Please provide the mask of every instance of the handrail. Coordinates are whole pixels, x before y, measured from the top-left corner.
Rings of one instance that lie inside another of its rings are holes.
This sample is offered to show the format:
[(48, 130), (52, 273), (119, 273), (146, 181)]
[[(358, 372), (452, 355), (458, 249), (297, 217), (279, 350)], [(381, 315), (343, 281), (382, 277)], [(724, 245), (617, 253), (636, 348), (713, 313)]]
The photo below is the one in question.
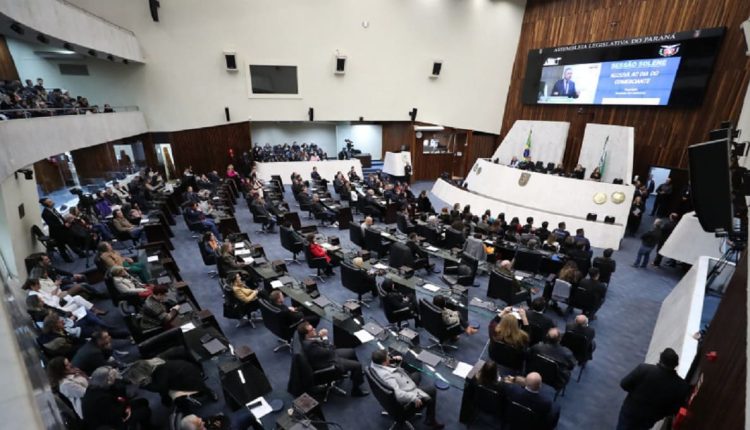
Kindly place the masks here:
[(98, 20), (115, 27), (121, 30), (126, 32), (135, 37), (134, 32), (130, 30), (112, 22), (101, 17), (66, 0), (56, 0), (59, 2), (76, 9)]
[[(90, 113), (95, 114), (111, 113), (126, 112), (139, 111), (139, 107), (136, 105), (127, 105), (125, 106), (110, 106), (115, 112), (103, 112), (103, 106), (97, 106), (98, 111), (94, 112), (94, 107), (80, 108), (81, 107), (59, 108), (33, 108), (11, 109), (0, 109), (0, 114), (6, 113), (23, 112), (21, 113), (42, 112), (62, 112), (51, 116), (74, 115), (85, 115)], [(8, 119), (29, 119), (28, 118), (14, 118)]]

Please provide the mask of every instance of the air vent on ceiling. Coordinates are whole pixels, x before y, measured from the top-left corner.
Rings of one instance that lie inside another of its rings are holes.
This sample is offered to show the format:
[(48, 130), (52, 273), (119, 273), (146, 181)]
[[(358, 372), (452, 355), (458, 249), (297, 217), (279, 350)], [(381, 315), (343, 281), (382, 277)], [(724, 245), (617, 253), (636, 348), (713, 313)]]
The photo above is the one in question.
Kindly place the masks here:
[(62, 75), (69, 75), (88, 76), (89, 74), (88, 70), (87, 65), (83, 64), (59, 64), (59, 70)]

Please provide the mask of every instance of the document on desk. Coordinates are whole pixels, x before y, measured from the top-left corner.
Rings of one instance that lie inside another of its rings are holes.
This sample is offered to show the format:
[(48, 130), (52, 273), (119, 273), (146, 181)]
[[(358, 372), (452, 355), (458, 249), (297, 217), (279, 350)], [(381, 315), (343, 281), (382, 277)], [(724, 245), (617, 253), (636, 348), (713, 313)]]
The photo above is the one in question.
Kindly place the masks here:
[(184, 324), (181, 326), (180, 327), (182, 332), (185, 333), (186, 333), (194, 329), (195, 329), (195, 325), (191, 322), (190, 323)]
[(244, 257), (242, 259), (245, 264), (253, 264), (255, 260), (251, 257)]
[(431, 252), (437, 252), (439, 249), (436, 247), (429, 245), (431, 246), (427, 246), (426, 249)]
[(238, 242), (233, 244), (235, 249), (240, 249), (245, 248), (245, 243), (243, 242)]
[(250, 411), (255, 417), (255, 418), (259, 420), (266, 415), (272, 412), (272, 408), (268, 402), (266, 401), (264, 397), (260, 397), (248, 402), (245, 406), (249, 408), (251, 407), (249, 406), (255, 404), (258, 405), (250, 409)]
[(251, 251), (250, 250), (245, 248), (246, 249), (236, 249), (235, 252), (235, 256), (251, 255)]
[(423, 288), (427, 289), (427, 290), (432, 292), (436, 292), (440, 290), (440, 287), (428, 283), (423, 285)]
[(145, 217), (144, 217), (140, 219), (140, 224), (145, 224), (149, 222), (149, 219)]
[(388, 266), (381, 263), (376, 263), (373, 267), (376, 269), (380, 270), (384, 270), (388, 269)]
[(278, 280), (275, 280), (271, 282), (270, 285), (273, 289), (277, 289), (283, 287), (284, 283), (282, 281)]
[(390, 233), (386, 232), (381, 232), (381, 236), (384, 237), (389, 238), (393, 237)]
[(75, 311), (72, 312), (75, 317), (79, 320), (83, 319), (87, 315), (87, 311), (86, 310), (83, 306), (78, 306)]
[(473, 366), (467, 363), (459, 361), (454, 371), (453, 370), (453, 374), (461, 378), (466, 378), (471, 370), (473, 369)]
[(354, 334), (361, 343), (366, 343), (375, 339), (368, 331), (364, 330), (360, 330), (354, 333)]
[(159, 260), (159, 256), (157, 255), (153, 255), (148, 257), (147, 258), (147, 262), (151, 263), (154, 262), (158, 262)]

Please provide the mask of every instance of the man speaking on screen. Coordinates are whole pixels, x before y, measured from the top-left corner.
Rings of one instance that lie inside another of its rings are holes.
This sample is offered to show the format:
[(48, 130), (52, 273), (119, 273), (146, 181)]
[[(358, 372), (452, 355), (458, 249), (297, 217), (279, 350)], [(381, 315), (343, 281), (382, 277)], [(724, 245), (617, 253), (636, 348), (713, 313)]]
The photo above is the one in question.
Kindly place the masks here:
[(552, 96), (560, 96), (573, 98), (577, 98), (581, 94), (576, 90), (575, 83), (571, 79), (573, 73), (572, 68), (564, 68), (563, 79), (558, 80), (554, 85), (552, 91)]

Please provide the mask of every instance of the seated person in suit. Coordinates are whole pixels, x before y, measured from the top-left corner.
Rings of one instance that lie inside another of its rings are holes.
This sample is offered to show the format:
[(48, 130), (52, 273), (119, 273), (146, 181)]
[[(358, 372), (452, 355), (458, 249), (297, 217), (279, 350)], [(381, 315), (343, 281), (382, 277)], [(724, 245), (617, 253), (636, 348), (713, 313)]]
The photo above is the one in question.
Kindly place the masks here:
[(364, 200), (364, 206), (363, 211), (368, 214), (376, 216), (382, 221), (384, 217), (384, 211), (378, 203), (375, 197), (375, 193), (373, 189), (368, 189), (365, 195)]
[(585, 244), (584, 249), (585, 251), (589, 252), (591, 247), (589, 239), (585, 237), (584, 229), (579, 227), (576, 231), (576, 235), (575, 237), (576, 243), (581, 243), (581, 242)]
[(541, 223), (541, 227), (537, 228), (533, 231), (534, 235), (535, 233), (539, 239), (539, 240), (543, 242), (547, 240), (548, 236), (550, 236), (550, 232), (548, 229), (549, 224), (546, 220)]
[(263, 228), (272, 233), (277, 221), (275, 216), (268, 211), (265, 200), (261, 196), (257, 195), (253, 200), (251, 205), (254, 213), (260, 216), (265, 217), (265, 220), (263, 224)]
[(471, 237), (467, 238), (464, 244), (463, 249), (463, 253), (470, 256), (476, 260), (480, 263), (486, 261), (486, 254), (483, 241), (482, 240), (482, 236), (480, 233), (476, 233)]
[(554, 229), (551, 233), (556, 236), (557, 241), (562, 243), (571, 234), (566, 230), (566, 226), (565, 222), (562, 222), (558, 223), (558, 228)]
[(416, 296), (405, 294), (399, 291), (394, 282), (390, 278), (385, 278), (381, 284), (381, 288), (385, 292), (385, 296), (382, 299), (385, 304), (390, 308), (396, 310), (405, 308), (409, 309), (411, 314), (415, 321), (415, 325), (419, 328), (419, 315), (416, 300)]
[(566, 333), (569, 332), (579, 334), (583, 336), (588, 340), (590, 347), (588, 353), (588, 359), (592, 359), (593, 352), (596, 348), (595, 335), (595, 330), (589, 326), (589, 319), (585, 315), (581, 314), (576, 316), (575, 320), (566, 326)]
[(608, 248), (603, 251), (602, 257), (598, 257), (594, 258), (593, 262), (593, 266), (598, 268), (600, 272), (600, 281), (609, 285), (612, 273), (614, 273), (616, 269), (616, 261), (612, 258), (613, 250), (614, 249)]
[(138, 360), (131, 365), (125, 374), (126, 380), (137, 387), (160, 394), (163, 402), (173, 402), (176, 408), (183, 412), (191, 410), (196, 401), (193, 397), (203, 396), (205, 400), (218, 400), (218, 396), (207, 386), (203, 378), (201, 365), (194, 362), (178, 359), (151, 358)]
[(420, 267), (423, 265), (429, 271), (433, 271), (434, 263), (430, 264), (429, 261), (429, 255), (427, 252), (420, 248), (417, 242), (417, 237), (418, 237), (416, 233), (410, 233), (407, 240), (405, 244), (411, 251), (415, 266)]
[(221, 235), (214, 221), (206, 216), (199, 208), (197, 202), (192, 202), (185, 211), (185, 216), (189, 224), (198, 224), (202, 225), (204, 229), (211, 231), (215, 236), (221, 240)]
[(304, 205), (307, 206), (312, 204), (312, 198), (307, 187), (303, 186), (301, 190), (297, 196), (298, 202), (299, 200), (300, 205)]
[(348, 173), (349, 181), (354, 182), (361, 180), (361, 179), (356, 172), (355, 168), (353, 165)]
[(359, 278), (374, 286), (371, 292), (374, 297), (377, 297), (378, 293), (376, 283), (376, 270), (374, 269), (367, 270), (364, 266), (364, 260), (360, 257), (354, 257), (352, 260), (352, 265), (357, 268), (358, 268), (362, 276), (367, 278)]
[(400, 356), (390, 357), (386, 350), (379, 349), (372, 353), (372, 361), (370, 366), (373, 371), (384, 383), (392, 388), (397, 401), (403, 406), (412, 405), (416, 409), (425, 408), (426, 412), (425, 422), (428, 427), (435, 429), (441, 429), (445, 426), (436, 420), (436, 390), (433, 383), (423, 383), (420, 372), (407, 373), (399, 364), (402, 360)]
[(448, 307), (448, 299), (442, 295), (435, 295), (432, 304), (441, 309), (443, 322), (447, 326), (452, 326), (456, 324), (460, 327), (460, 331), (457, 330), (454, 334), (456, 340), (462, 331), (469, 335), (473, 335), (479, 332), (477, 328), (469, 325), (466, 321), (461, 318), (459, 312)]
[(332, 259), (328, 254), (326, 250), (320, 245), (316, 243), (315, 234), (311, 233), (306, 236), (307, 244), (309, 248), (311, 255), (316, 258), (324, 258), (327, 264), (325, 268), (325, 274), (330, 276), (334, 274), (333, 270)]
[(169, 328), (177, 317), (180, 306), (175, 305), (167, 309), (164, 303), (167, 299), (168, 286), (160, 285), (156, 285), (153, 289), (151, 295), (145, 300), (140, 312), (140, 323), (142, 331), (160, 328)]
[[(120, 368), (125, 365), (113, 357), (112, 337), (107, 330), (100, 330), (92, 333), (90, 340), (81, 346), (73, 357), (71, 362), (75, 367), (80, 369), (87, 374), (92, 374), (94, 370), (104, 365), (114, 366)], [(119, 350), (118, 353), (123, 353)]]
[(573, 354), (568, 348), (560, 345), (561, 336), (559, 331), (556, 327), (550, 328), (544, 341), (533, 345), (530, 349), (530, 354), (534, 354), (543, 355), (554, 361), (558, 364), (559, 372), (560, 382), (565, 384), (569, 381), (571, 372), (575, 367), (577, 363)]
[(515, 277), (515, 273), (512, 267), (512, 262), (509, 260), (502, 260), (497, 262), (496, 266), (493, 270), (500, 275), (504, 277), (512, 280), (513, 286), (513, 293), (517, 293), (521, 290), (521, 286), (519, 281)]
[(317, 167), (313, 166), (313, 168), (311, 174), (311, 178), (316, 181), (320, 181), (322, 179), (320, 175), (317, 170)]
[(537, 416), (542, 417), (547, 424), (546, 428), (551, 430), (555, 428), (559, 419), (560, 409), (558, 404), (554, 403), (552, 399), (547, 395), (542, 392), (542, 378), (540, 374), (536, 372), (532, 372), (523, 377), (509, 377), (504, 380), (505, 384), (503, 386), (506, 397), (509, 402), (515, 402), (532, 410)]
[(284, 294), (279, 290), (274, 290), (269, 294), (270, 301), (280, 310), (280, 314), (284, 325), (288, 327), (306, 321), (316, 327), (317, 327), (321, 319), (316, 315), (306, 315), (296, 307), (292, 306), (286, 306)]
[(196, 192), (195, 193), (192, 186), (188, 186), (186, 191), (183, 196), (184, 201), (189, 202), (194, 202), (198, 203), (201, 199)]
[(419, 212), (430, 213), (435, 213), (434, 209), (427, 195), (427, 191), (423, 190), (417, 198), (417, 209)]
[(528, 327), (528, 320), (524, 309), (520, 308), (516, 311), (521, 318), (520, 320), (514, 315), (511, 307), (505, 307), (490, 323), (490, 336), (493, 341), (500, 342), (519, 350), (525, 349), (529, 344), (529, 335), (519, 327), (519, 322), (524, 328)]
[(607, 290), (606, 284), (605, 284), (599, 280), (599, 269), (595, 267), (591, 267), (589, 270), (589, 277), (581, 280), (578, 285), (581, 288), (592, 294), (595, 298), (596, 306), (587, 317), (595, 319), (595, 314), (604, 302), (606, 296)]
[[(532, 333), (531, 325), (537, 328), (539, 334), (537, 337), (541, 336), (545, 333), (547, 333), (549, 329), (555, 326), (555, 323), (548, 317), (544, 315), (546, 308), (546, 300), (542, 297), (538, 297), (531, 301), (530, 311), (526, 315), (528, 320), (529, 326), (525, 327), (530, 335), (534, 334)], [(544, 339), (540, 338), (531, 339), (532, 343), (538, 342)]]
[(113, 429), (150, 428), (151, 411), (149, 407), (148, 400), (140, 398), (132, 398), (126, 395), (125, 384), (121, 383), (119, 371), (109, 366), (103, 366), (95, 370), (91, 375), (88, 387), (82, 399), (82, 413), (85, 418), (86, 428), (95, 429), (109, 428)]
[(217, 264), (218, 266), (218, 272), (223, 276), (231, 272), (238, 271), (244, 276), (249, 276), (247, 269), (247, 264), (239, 257), (234, 255), (234, 245), (230, 242), (224, 242), (221, 246), (220, 256)]
[(315, 194), (312, 196), (311, 211), (316, 217), (321, 219), (325, 222), (332, 223), (337, 222), (337, 214), (329, 210), (321, 204), (319, 195)]
[(365, 231), (372, 226), (373, 226), (374, 222), (373, 218), (369, 216), (366, 216), (364, 220), (360, 225), (361, 232), (363, 239), (365, 235)]
[(297, 331), (302, 343), (302, 347), (311, 367), (315, 370), (325, 368), (333, 364), (342, 373), (350, 372), (353, 387), (351, 393), (352, 397), (363, 397), (369, 394), (368, 390), (363, 389), (362, 385), (364, 381), (364, 377), (361, 363), (358, 360), (354, 349), (334, 347), (328, 340), (326, 328), (317, 333), (314, 326), (308, 322), (303, 322), (297, 326)]

